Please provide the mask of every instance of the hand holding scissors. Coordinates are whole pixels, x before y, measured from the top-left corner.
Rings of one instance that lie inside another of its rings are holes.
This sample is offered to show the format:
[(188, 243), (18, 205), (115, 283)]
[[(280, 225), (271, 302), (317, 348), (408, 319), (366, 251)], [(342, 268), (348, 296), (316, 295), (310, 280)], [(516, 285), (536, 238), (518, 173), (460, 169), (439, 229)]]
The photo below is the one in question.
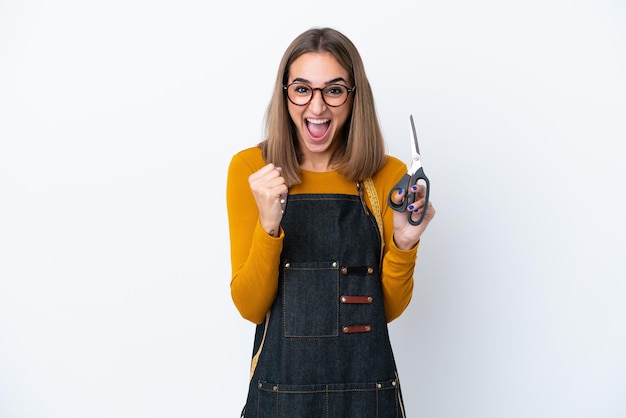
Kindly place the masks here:
[[(429, 180), (424, 173), (422, 166), (417, 137), (414, 123), (412, 115), (410, 116), (411, 134), (412, 162), (407, 174), (405, 174), (395, 186), (391, 190), (388, 197), (388, 203), (393, 210), (401, 212), (406, 211), (409, 206), (415, 202), (416, 192), (412, 191), (412, 187), (419, 183), (425, 187), (425, 201), (419, 218), (416, 222), (412, 218), (413, 211), (408, 211), (408, 222), (415, 226), (420, 224), (423, 220), (428, 208), (430, 185)], [(400, 204), (396, 204), (391, 197), (396, 193), (404, 192), (405, 196)]]

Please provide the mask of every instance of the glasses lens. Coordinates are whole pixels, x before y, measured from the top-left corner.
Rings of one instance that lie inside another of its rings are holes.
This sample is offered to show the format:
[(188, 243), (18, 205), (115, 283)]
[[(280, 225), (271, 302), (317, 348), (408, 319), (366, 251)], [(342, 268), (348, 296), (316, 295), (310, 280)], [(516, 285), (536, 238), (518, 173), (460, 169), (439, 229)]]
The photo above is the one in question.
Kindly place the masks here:
[(299, 105), (303, 105), (307, 104), (310, 100), (312, 95), (312, 88), (305, 84), (295, 83), (288, 86), (287, 93), (289, 98), (294, 104)]
[(323, 96), (324, 100), (328, 105), (333, 106), (339, 106), (343, 104), (347, 99), (348, 95), (348, 91), (346, 87), (341, 85), (332, 85), (324, 88), (323, 91)]

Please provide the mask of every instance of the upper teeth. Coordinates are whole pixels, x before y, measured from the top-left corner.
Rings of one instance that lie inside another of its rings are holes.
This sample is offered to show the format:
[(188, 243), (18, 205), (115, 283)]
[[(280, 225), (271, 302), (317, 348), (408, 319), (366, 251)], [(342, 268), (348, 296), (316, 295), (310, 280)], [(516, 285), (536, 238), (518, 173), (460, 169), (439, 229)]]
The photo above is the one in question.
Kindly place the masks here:
[(328, 122), (330, 120), (328, 119), (317, 119), (319, 120), (313, 119), (307, 119), (309, 123), (318, 124), (323, 124)]

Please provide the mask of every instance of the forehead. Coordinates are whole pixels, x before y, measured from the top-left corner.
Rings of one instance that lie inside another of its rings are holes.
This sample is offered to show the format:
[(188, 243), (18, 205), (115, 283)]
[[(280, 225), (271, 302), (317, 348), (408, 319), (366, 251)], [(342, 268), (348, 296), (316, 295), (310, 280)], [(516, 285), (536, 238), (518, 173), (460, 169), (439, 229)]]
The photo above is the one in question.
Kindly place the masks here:
[(330, 52), (310, 52), (302, 55), (292, 62), (289, 68), (289, 80), (300, 79), (308, 81), (313, 84), (324, 83), (331, 80), (342, 79), (348, 81), (348, 74), (347, 70), (343, 68), (335, 57)]

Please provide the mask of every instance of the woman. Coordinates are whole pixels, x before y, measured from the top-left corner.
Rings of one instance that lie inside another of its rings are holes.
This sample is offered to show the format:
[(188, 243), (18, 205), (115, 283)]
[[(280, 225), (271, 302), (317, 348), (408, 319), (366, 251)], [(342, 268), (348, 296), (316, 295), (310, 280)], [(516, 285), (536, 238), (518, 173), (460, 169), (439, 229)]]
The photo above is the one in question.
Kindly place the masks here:
[(232, 272), (231, 293), (235, 305), (243, 317), (257, 324), (248, 397), (242, 417), (400, 417), (405, 415), (399, 382), (386, 324), (401, 315), (411, 299), (418, 240), (436, 213), (431, 203), (424, 209), (424, 190), (418, 188), (393, 195), (397, 204), (409, 193), (416, 193), (415, 202), (408, 209), (416, 221), (426, 209), (423, 221), (417, 227), (408, 223), (408, 213), (395, 212), (387, 205), (387, 194), (408, 169), (400, 159), (385, 155), (385, 146), (375, 109), (373, 97), (360, 55), (352, 42), (341, 33), (329, 28), (313, 28), (299, 35), (287, 49), (281, 61), (272, 98), (266, 114), (266, 138), (257, 146), (238, 152), (230, 162), (227, 185), (227, 202), (230, 232)]

